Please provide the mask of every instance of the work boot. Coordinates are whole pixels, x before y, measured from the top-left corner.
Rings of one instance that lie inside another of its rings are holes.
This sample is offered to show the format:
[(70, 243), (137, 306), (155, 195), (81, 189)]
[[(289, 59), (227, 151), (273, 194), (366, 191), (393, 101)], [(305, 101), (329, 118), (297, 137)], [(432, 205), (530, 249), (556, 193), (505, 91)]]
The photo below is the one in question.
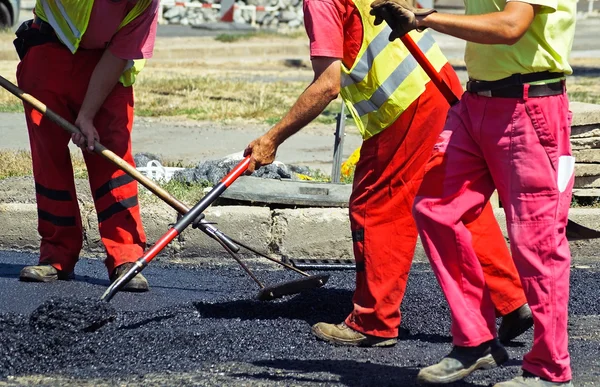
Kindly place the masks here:
[(417, 377), (418, 381), (422, 383), (433, 384), (445, 384), (454, 382), (463, 379), (478, 369), (489, 369), (494, 368), (508, 360), (508, 354), (502, 345), (495, 339), (483, 343), (476, 347), (466, 347), (454, 346), (451, 352), (437, 364), (421, 369)]
[(572, 381), (564, 382), (553, 382), (542, 379), (526, 371), (523, 371), (523, 375), (515, 378), (509, 381), (498, 383), (493, 386), (496, 387), (573, 387)]
[(40, 265), (27, 266), (22, 269), (20, 273), (19, 280), (26, 282), (50, 282), (58, 280), (68, 280), (72, 277), (72, 273), (67, 273), (63, 271), (60, 271), (48, 264), (38, 264)]
[(383, 338), (364, 334), (353, 329), (348, 326), (343, 322), (340, 324), (330, 324), (321, 322), (316, 324), (312, 328), (312, 333), (318, 338), (331, 343), (341, 345), (368, 347), (386, 347), (395, 345), (397, 342), (397, 338)]
[[(136, 292), (145, 292), (149, 290), (149, 286), (148, 282), (144, 276), (140, 272), (129, 281), (129, 282), (124, 285), (121, 291)], [(127, 273), (134, 265), (134, 263), (125, 263), (115, 268), (110, 278), (111, 283), (113, 283), (119, 278), (123, 275)]]
[(526, 331), (533, 326), (533, 319), (531, 310), (527, 303), (526, 304), (504, 316), (503, 317), (498, 332), (498, 337), (501, 343), (506, 344)]

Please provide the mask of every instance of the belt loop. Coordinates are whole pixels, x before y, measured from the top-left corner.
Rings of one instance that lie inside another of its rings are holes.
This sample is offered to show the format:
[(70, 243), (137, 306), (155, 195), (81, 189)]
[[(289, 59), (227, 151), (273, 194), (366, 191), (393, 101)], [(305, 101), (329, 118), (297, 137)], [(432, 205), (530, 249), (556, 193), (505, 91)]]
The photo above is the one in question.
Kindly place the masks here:
[(528, 100), (528, 95), (530, 84), (523, 84), (523, 100), (526, 101)]
[(522, 74), (520, 73), (514, 74), (515, 76), (516, 84), (519, 85), (526, 83), (524, 81), (523, 83)]

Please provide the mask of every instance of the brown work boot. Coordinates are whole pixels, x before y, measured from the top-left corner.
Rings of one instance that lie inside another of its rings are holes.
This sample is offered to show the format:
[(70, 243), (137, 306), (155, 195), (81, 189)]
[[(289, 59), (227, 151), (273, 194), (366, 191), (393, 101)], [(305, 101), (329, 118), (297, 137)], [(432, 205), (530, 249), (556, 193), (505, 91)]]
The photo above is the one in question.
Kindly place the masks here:
[(553, 382), (542, 379), (526, 371), (524, 371), (522, 376), (519, 376), (509, 381), (498, 383), (493, 386), (496, 387), (573, 387), (572, 381), (562, 382)]
[[(129, 281), (129, 282), (124, 285), (121, 291), (136, 292), (145, 292), (149, 290), (149, 286), (148, 282), (144, 276), (140, 272)], [(125, 263), (115, 268), (110, 278), (111, 283), (113, 283), (120, 277), (128, 272), (134, 265), (134, 263)]]
[(68, 280), (72, 277), (72, 273), (68, 273), (58, 270), (52, 266), (48, 264), (38, 264), (40, 265), (27, 266), (22, 269), (19, 277), (20, 281), (29, 282), (50, 282), (58, 280)]
[(386, 347), (395, 345), (397, 342), (397, 338), (383, 338), (364, 334), (353, 329), (348, 326), (343, 322), (340, 324), (330, 324), (321, 322), (316, 324), (312, 327), (312, 333), (320, 339), (335, 344), (352, 346), (371, 347)]
[(527, 303), (507, 315), (503, 316), (502, 321), (498, 330), (498, 337), (501, 343), (505, 344), (519, 336), (533, 326), (533, 319), (531, 310)]
[(454, 382), (463, 379), (478, 369), (489, 369), (494, 368), (508, 360), (508, 354), (502, 345), (496, 339), (483, 343), (476, 347), (464, 347), (454, 346), (451, 352), (437, 364), (421, 369), (417, 377), (419, 382), (427, 384), (445, 384)]

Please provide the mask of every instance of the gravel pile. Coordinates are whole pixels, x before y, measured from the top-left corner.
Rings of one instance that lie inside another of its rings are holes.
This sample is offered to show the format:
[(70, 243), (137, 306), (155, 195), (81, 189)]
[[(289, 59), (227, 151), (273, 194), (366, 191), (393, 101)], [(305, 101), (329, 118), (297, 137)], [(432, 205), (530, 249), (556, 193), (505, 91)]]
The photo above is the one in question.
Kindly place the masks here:
[[(302, 0), (240, 0), (235, 2), (240, 8), (234, 10), (233, 19), (235, 23), (251, 25), (258, 27), (262, 27), (282, 29), (295, 29), (303, 25), (303, 19)], [(205, 8), (194, 7), (186, 6), (187, 7), (176, 6), (168, 1), (164, 2), (163, 11), (163, 17), (165, 23), (172, 24), (189, 25), (195, 27), (201, 27), (207, 23), (213, 23), (219, 20), (219, 9), (207, 7), (212, 4), (219, 4), (221, 1), (209, 0), (190, 0), (189, 3), (198, 4), (204, 4)], [(256, 6), (256, 12), (243, 6)]]

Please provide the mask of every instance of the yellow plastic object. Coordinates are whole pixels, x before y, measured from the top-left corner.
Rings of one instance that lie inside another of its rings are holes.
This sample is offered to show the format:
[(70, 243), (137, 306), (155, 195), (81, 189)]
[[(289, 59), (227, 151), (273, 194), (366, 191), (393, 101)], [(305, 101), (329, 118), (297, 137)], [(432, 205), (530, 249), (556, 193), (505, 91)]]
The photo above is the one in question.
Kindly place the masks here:
[(349, 177), (354, 172), (355, 168), (356, 165), (360, 157), (360, 147), (353, 151), (353, 152), (346, 161), (343, 162), (341, 166), (341, 175), (347, 177)]
[(313, 178), (307, 175), (303, 174), (296, 174), (297, 177), (301, 180), (308, 180), (306, 181), (314, 180)]

